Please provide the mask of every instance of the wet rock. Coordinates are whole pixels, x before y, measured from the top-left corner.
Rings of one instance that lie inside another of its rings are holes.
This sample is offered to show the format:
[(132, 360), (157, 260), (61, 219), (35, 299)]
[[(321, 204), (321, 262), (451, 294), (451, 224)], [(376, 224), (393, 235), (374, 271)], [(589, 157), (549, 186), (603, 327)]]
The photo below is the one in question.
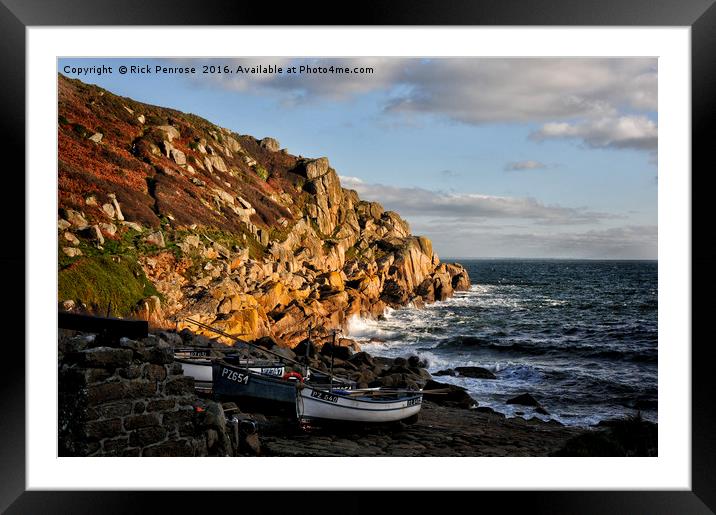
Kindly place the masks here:
[(292, 349), (297, 356), (300, 357), (308, 356), (308, 357), (312, 358), (316, 356), (318, 349), (316, 345), (309, 339), (305, 339), (301, 341)]
[(350, 348), (354, 352), (360, 352), (361, 348), (360, 349), (360, 344), (356, 341), (352, 339), (348, 338), (339, 338), (337, 344), (342, 347), (346, 347)]
[(427, 363), (418, 356), (416, 355), (412, 355), (407, 358), (407, 364), (409, 367), (416, 368), (425, 368), (427, 367)]
[(539, 402), (532, 396), (528, 392), (523, 394), (519, 395), (506, 401), (506, 404), (513, 404), (527, 406), (535, 407), (539, 406)]
[[(426, 399), (439, 405), (457, 407), (467, 409), (477, 406), (478, 403), (468, 394), (466, 389), (458, 386), (439, 382), (432, 380), (428, 380), (423, 389)], [(430, 390), (439, 390), (434, 394), (430, 394)]]
[(392, 363), (394, 367), (404, 367), (408, 366), (408, 362), (405, 358), (401, 357), (398, 357), (394, 358), (393, 363)]
[(361, 368), (373, 369), (375, 366), (375, 362), (373, 358), (369, 354), (365, 352), (359, 352), (350, 357), (349, 361), (355, 365)]
[(460, 376), (472, 378), (487, 379), (497, 379), (497, 377), (490, 371), (482, 367), (472, 366), (466, 366), (464, 367), (457, 367), (453, 370)]
[(349, 360), (353, 354), (352, 350), (348, 347), (344, 347), (330, 343), (325, 343), (321, 348), (320, 353), (328, 357), (332, 356), (335, 358), (343, 360)]
[(475, 411), (479, 413), (483, 413), (492, 415), (496, 415), (501, 416), (504, 418), (504, 415), (497, 412), (492, 408), (491, 407), (483, 406), (479, 406), (475, 408)]

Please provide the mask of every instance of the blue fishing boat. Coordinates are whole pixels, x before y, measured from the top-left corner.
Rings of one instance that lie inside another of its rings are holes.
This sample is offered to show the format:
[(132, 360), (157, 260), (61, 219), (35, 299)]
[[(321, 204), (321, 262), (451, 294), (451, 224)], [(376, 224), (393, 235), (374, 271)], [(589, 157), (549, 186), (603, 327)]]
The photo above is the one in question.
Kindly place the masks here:
[(296, 385), (300, 380), (298, 375), (289, 373), (282, 377), (278, 377), (252, 372), (251, 368), (231, 365), (221, 362), (214, 362), (212, 366), (213, 378), (213, 392), (217, 397), (232, 398), (240, 398), (267, 401), (280, 404), (295, 405), (296, 399)]

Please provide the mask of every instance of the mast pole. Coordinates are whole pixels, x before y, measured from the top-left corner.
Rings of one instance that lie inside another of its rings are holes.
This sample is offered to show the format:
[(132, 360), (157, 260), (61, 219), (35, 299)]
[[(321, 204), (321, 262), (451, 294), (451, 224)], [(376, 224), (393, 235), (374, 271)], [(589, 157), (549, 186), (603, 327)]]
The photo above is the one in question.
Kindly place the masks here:
[(305, 361), (304, 376), (307, 376), (310, 370), (310, 353), (312, 345), (311, 335), (312, 327), (312, 323), (309, 322), (305, 353)]
[(332, 391), (333, 378), (334, 356), (335, 348), (336, 334), (336, 330), (334, 330), (333, 333), (333, 340), (331, 348), (331, 361), (330, 376), (329, 391), (333, 392)]

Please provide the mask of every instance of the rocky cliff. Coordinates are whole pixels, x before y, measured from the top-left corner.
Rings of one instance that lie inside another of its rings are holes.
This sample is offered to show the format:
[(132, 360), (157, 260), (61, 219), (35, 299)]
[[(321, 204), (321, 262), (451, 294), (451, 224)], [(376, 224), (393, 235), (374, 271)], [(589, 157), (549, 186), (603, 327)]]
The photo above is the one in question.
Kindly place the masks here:
[(140, 103), (60, 75), (58, 131), (59, 209), (58, 236), (60, 308), (145, 318), (160, 326), (185, 327), (184, 319), (190, 316), (250, 341), (268, 335), (283, 345), (296, 346), (312, 327), (318, 335), (343, 326), (351, 315), (377, 317), (387, 308), (442, 300), (470, 285), (468, 274), (460, 264), (442, 264), (427, 238), (411, 235), (408, 225), (396, 212), (386, 211), (378, 203), (361, 200), (355, 191), (342, 188), (338, 176), (326, 157), (311, 159), (289, 154), (275, 139), (240, 135), (193, 115)]

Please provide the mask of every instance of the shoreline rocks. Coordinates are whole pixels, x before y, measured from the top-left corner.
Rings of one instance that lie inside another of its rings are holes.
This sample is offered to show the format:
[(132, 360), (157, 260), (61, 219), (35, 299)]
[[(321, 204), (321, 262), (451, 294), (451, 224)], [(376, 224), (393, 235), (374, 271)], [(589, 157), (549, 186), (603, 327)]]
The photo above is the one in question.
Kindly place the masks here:
[[(424, 396), (422, 409), (415, 424), (323, 424), (303, 431), (291, 415), (258, 411), (255, 404), (229, 400), (218, 402), (196, 394), (192, 377), (183, 376), (181, 365), (173, 361), (173, 347), (184, 347), (188, 341), (216, 351), (225, 345), (185, 330), (181, 333), (165, 332), (153, 334), (141, 341), (123, 339), (111, 345), (95, 335), (61, 332), (59, 343), (59, 439), (61, 456), (488, 456), (655, 455), (656, 425), (638, 419), (607, 421), (594, 428), (565, 427), (554, 421), (545, 422), (538, 419), (508, 418), (488, 407), (481, 406), (461, 387), (437, 382), (431, 379), (416, 356), (392, 359), (372, 356), (364, 352), (353, 353), (345, 360), (334, 357), (334, 372), (340, 369), (344, 378), (354, 374), (371, 374), (383, 385), (396, 379), (423, 384)], [(300, 357), (266, 337), (260, 345), (285, 353), (287, 358), (319, 360), (318, 366), (324, 371), (330, 362), (319, 350)]]
[(436, 376), (442, 376), (463, 377), (483, 379), (498, 379), (491, 371), (482, 367), (470, 366), (465, 366), (463, 367), (457, 367), (439, 371), (434, 374)]

